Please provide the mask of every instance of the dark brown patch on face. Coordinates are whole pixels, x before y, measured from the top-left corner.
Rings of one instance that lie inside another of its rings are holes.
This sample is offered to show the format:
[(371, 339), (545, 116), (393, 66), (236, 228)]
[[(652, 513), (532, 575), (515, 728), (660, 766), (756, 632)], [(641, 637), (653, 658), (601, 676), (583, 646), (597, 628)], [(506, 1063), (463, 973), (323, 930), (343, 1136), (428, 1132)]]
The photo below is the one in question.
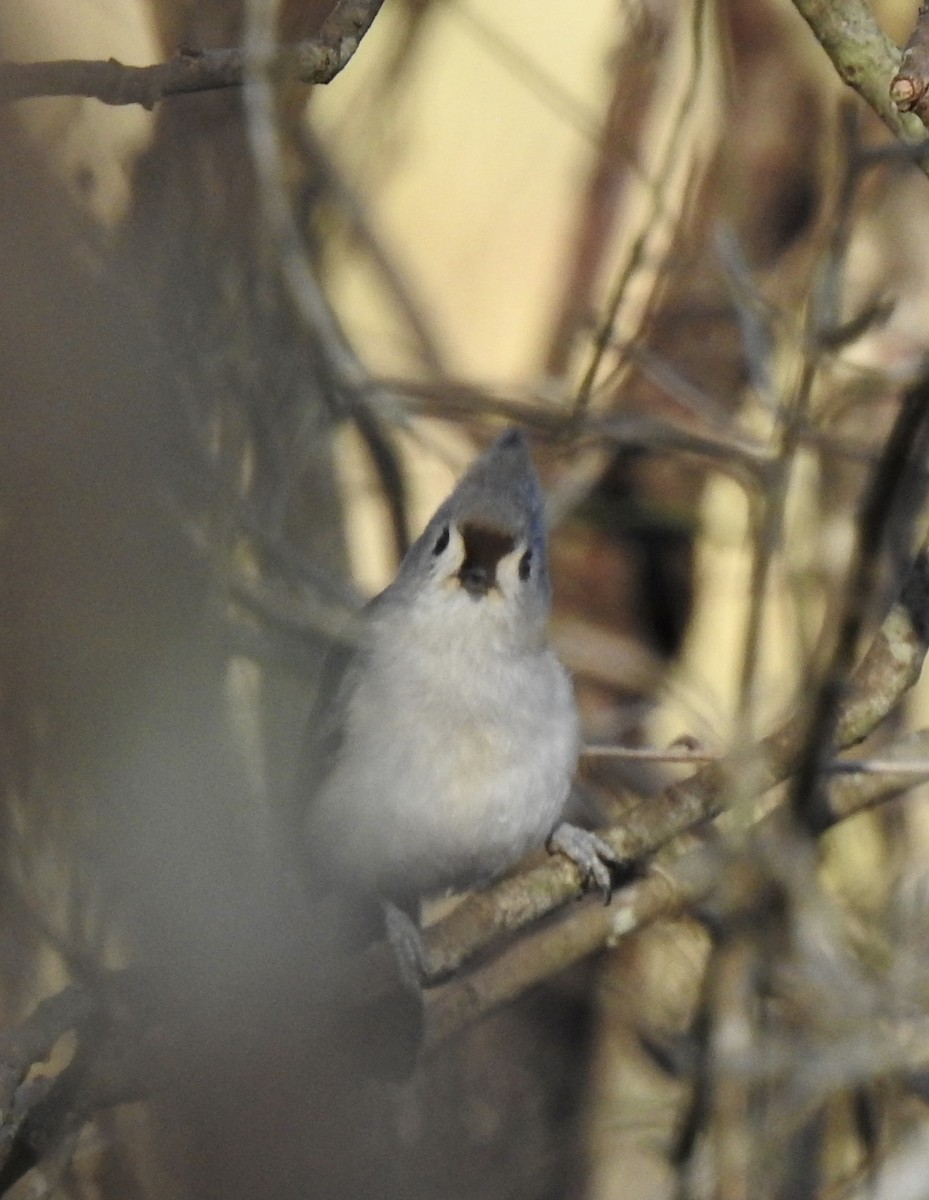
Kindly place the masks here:
[(474, 597), (485, 595), (496, 582), (496, 570), (500, 560), (515, 549), (515, 541), (513, 537), (498, 530), (484, 526), (464, 524), (460, 530), (464, 542), (465, 554), (458, 576), (462, 586)]

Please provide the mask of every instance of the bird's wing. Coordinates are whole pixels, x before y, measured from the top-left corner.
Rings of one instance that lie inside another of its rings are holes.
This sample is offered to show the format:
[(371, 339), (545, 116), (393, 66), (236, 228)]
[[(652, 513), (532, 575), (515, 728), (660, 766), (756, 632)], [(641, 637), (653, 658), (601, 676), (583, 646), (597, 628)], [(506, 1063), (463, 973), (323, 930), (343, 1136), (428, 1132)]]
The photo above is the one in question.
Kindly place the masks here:
[(299, 759), (294, 790), (294, 803), (301, 827), (308, 811), (337, 758), (345, 734), (345, 716), (349, 699), (363, 670), (366, 653), (362, 648), (340, 646), (330, 652), (324, 663), (315, 700), (307, 722)]

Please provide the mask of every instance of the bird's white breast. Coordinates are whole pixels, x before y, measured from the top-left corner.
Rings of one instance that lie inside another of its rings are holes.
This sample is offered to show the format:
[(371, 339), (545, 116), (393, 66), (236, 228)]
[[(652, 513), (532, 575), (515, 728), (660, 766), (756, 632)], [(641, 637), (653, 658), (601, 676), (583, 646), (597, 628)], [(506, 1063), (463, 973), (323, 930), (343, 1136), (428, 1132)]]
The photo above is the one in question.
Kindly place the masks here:
[(560, 817), (570, 789), (578, 752), (578, 724), (570, 678), (552, 651), (544, 645), (520, 643), (487, 602), (476, 603), (463, 594), (456, 620), (420, 613), (418, 620), (386, 621), (375, 637), (365, 670), (347, 704), (345, 735), (336, 766), (317, 801), (316, 832), (327, 840), (345, 870), (376, 882), (388, 881), (423, 892), (478, 883), (495, 876), (544, 841)]

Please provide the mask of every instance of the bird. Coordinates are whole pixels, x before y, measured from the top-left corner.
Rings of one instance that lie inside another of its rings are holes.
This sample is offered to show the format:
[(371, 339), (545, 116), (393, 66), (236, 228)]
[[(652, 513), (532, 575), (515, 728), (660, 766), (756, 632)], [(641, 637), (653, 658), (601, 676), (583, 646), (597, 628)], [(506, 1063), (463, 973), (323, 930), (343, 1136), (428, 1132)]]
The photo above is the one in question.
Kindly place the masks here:
[(392, 582), (363, 609), (360, 636), (336, 688), (325, 690), (305, 775), (313, 780), (304, 825), (305, 842), (318, 877), (347, 895), (376, 897), (391, 941), (414, 973), (425, 969), (418, 933), (422, 899), (485, 886), (541, 845), (568, 855), (608, 898), (615, 854), (595, 833), (563, 821), (580, 752), (580, 726), (572, 679), (547, 639), (551, 602), (544, 496), (523, 431), (510, 427), (476, 459), (406, 553)]

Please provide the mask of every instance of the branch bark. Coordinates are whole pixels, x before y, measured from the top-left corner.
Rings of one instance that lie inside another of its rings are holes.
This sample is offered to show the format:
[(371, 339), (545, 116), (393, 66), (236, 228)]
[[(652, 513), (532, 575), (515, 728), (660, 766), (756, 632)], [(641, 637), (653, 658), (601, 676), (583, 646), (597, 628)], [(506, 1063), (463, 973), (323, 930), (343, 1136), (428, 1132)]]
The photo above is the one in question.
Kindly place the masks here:
[[(567, 967), (637, 931), (656, 919), (676, 914), (706, 896), (717, 878), (705, 859), (683, 835), (719, 813), (731, 771), (745, 769), (745, 762), (717, 762), (632, 813), (625, 823), (603, 835), (622, 855), (638, 859), (678, 839), (670, 859), (618, 893), (609, 907), (593, 896), (520, 938), (489, 962), (425, 991), (427, 1054), (472, 1024)], [(76, 985), (42, 1002), (22, 1026), (0, 1034), (0, 1172), (21, 1128), (34, 1127), (30, 1143), (78, 1126), (102, 1107), (143, 1096), (154, 1075), (159, 1043), (149, 1035), (144, 1003), (130, 973), (115, 973), (103, 991), (117, 994), (130, 1019), (118, 1021), (96, 1046), (97, 1063), (85, 1064), (73, 1107), (62, 1109), (57, 1083), (27, 1094), (23, 1081), (31, 1067), (45, 1059), (60, 1036), (91, 1021), (107, 1007), (106, 996)], [(490, 890), (471, 897), (424, 934), (430, 969), (435, 978), (448, 974), (477, 954), (579, 896), (582, 881), (574, 864), (552, 856)], [(917, 678), (927, 650), (926, 614), (929, 610), (929, 548), (923, 547), (899, 598), (860, 665), (839, 717), (839, 741), (844, 745), (856, 744), (884, 719)], [(912, 774), (836, 779), (829, 791), (830, 823), (837, 823), (914, 785)], [(387, 977), (395, 977), (389, 948), (381, 942), (332, 984), (342, 1002), (371, 1002)], [(803, 733), (799, 726), (790, 725), (767, 738), (758, 748), (756, 795), (788, 776)], [(926, 733), (907, 738), (884, 756), (925, 754)], [(138, 1031), (127, 1041), (125, 1026)]]
[(913, 112), (924, 125), (929, 125), (929, 3), (921, 3), (913, 31), (904, 49), (900, 67), (891, 84), (890, 95), (900, 111)]
[[(796, 771), (802, 752), (816, 750), (814, 766), (821, 766), (819, 748), (827, 739), (835, 752), (862, 742), (896, 706), (919, 677), (929, 645), (929, 537), (918, 550), (898, 596), (854, 672), (839, 677), (838, 670), (846, 668), (860, 622), (857, 616), (872, 599), (872, 587), (877, 548), (894, 514), (894, 502), (898, 494), (892, 472), (903, 474), (899, 443), (921, 445), (929, 384), (922, 382), (903, 399), (899, 421), (884, 450), (860, 516), (857, 554), (847, 587), (855, 592), (849, 601), (849, 625), (837, 665), (834, 661), (828, 677), (830, 719), (825, 729), (814, 729), (811, 721), (799, 715), (761, 741), (749, 758), (743, 753), (710, 764), (625, 814), (622, 824), (601, 834), (622, 860), (638, 862), (721, 813), (734, 780), (741, 780), (744, 795), (746, 772), (750, 772), (750, 794), (759, 797)], [(445, 921), (425, 934), (430, 977), (441, 980), (498, 938), (509, 936), (577, 897), (584, 883), (576, 867), (566, 860), (553, 857), (462, 903)], [(834, 819), (827, 798), (818, 822), (824, 829)]]
[[(242, 48), (201, 50), (184, 49), (167, 62), (145, 66), (128, 66), (114, 59), (103, 61), (68, 60), (31, 63), (0, 63), (0, 104), (26, 98), (68, 95), (94, 98), (111, 105), (139, 104), (148, 110), (167, 96), (243, 86), (249, 67), (248, 57)], [(317, 37), (278, 49), (271, 67), (279, 77), (311, 84), (328, 84), (350, 61), (380, 8), (384, 0), (340, 0)]]
[[(901, 54), (898, 47), (879, 29), (867, 0), (843, 0), (839, 5), (833, 0), (794, 0), (795, 7), (808, 24), (832, 62), (841, 79), (865, 100), (897, 137), (908, 143), (919, 144), (927, 140), (926, 131), (916, 116), (901, 111), (891, 95), (891, 84), (901, 64)], [(922, 169), (927, 170), (926, 163), (921, 163)]]
[[(700, 845), (681, 843), (676, 861), (651, 868), (641, 880), (617, 892), (609, 908), (590, 896), (568, 915), (525, 936), (485, 964), (428, 990), (425, 1049), (428, 1054), (479, 1020), (585, 958), (632, 935), (656, 920), (674, 917), (709, 897), (718, 882), (717, 865)], [(835, 779), (828, 790), (828, 818), (822, 824), (831, 826), (894, 798), (923, 780), (909, 772), (852, 776)], [(469, 900), (438, 926), (427, 931), (427, 943), (432, 952), (436, 932), (440, 941), (462, 935), (462, 925), (467, 933)], [(929, 732), (923, 731), (903, 738), (883, 753), (890, 758), (921, 757), (929, 746)], [(477, 898), (484, 913), (493, 910), (493, 896), (509, 885), (505, 884)], [(756, 818), (759, 824), (769, 816), (761, 805)]]

